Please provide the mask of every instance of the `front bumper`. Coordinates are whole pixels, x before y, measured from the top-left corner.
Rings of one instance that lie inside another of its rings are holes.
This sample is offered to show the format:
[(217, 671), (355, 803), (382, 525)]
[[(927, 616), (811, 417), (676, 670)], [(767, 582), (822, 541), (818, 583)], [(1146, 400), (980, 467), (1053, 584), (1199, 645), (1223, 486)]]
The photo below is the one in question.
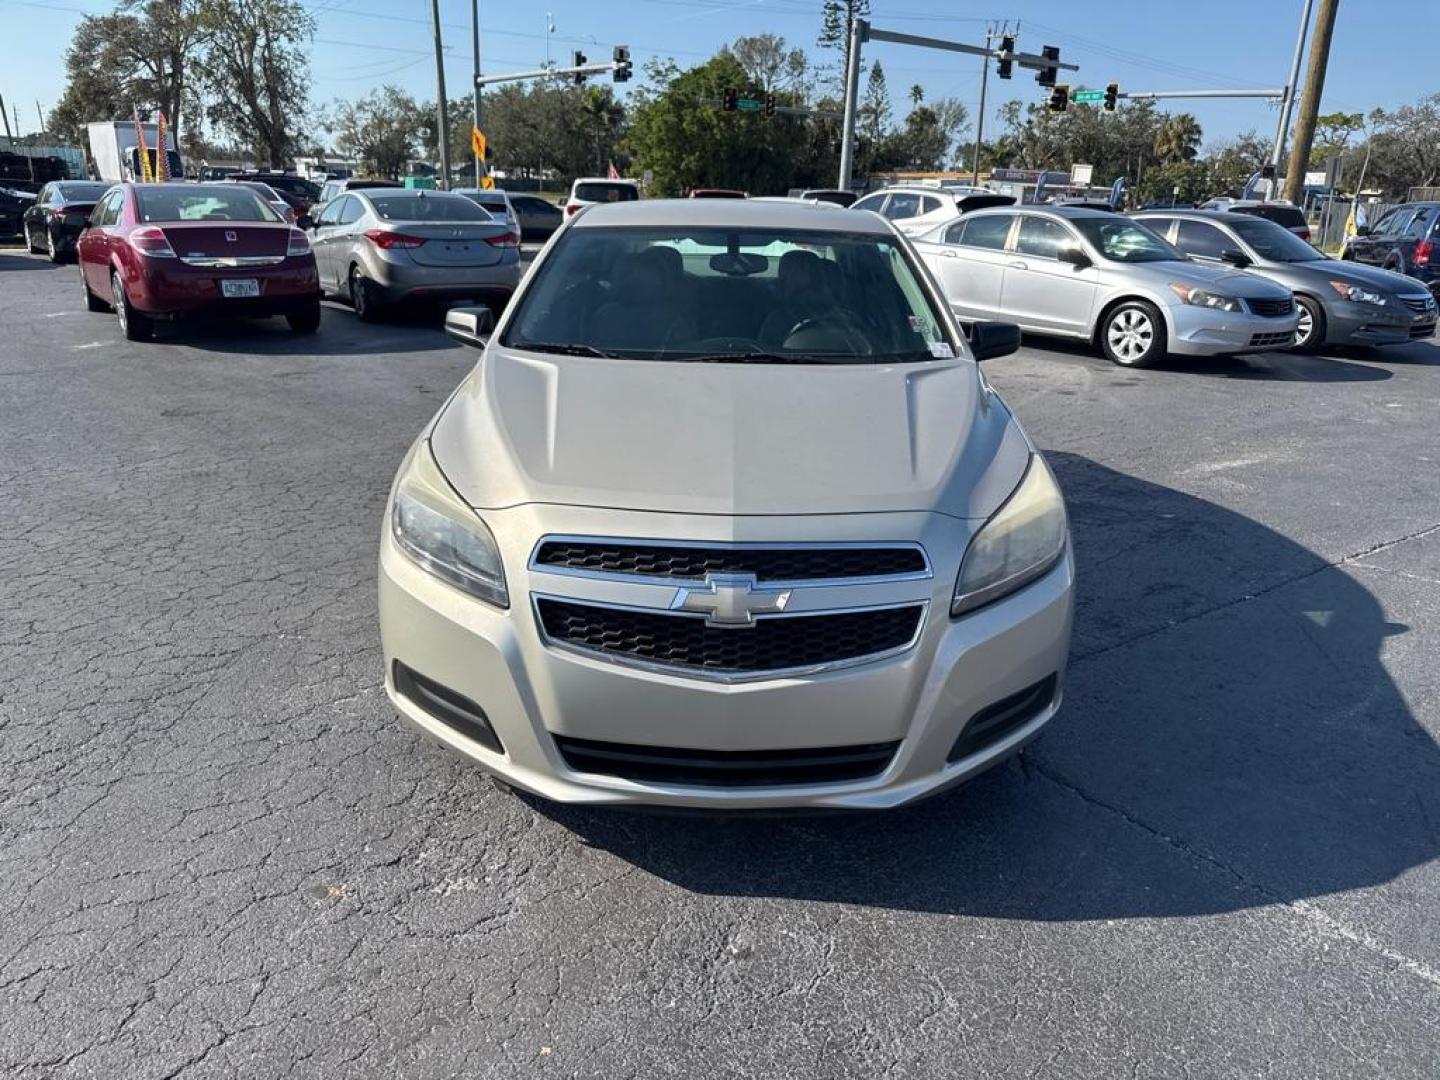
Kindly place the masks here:
[(1183, 355), (1208, 356), (1285, 349), (1293, 345), (1298, 321), (1298, 314), (1282, 317), (1263, 317), (1244, 312), (1228, 312), (1186, 304), (1177, 304), (1167, 308), (1170, 321), (1168, 352)]
[(1402, 306), (1364, 304), (1346, 300), (1329, 304), (1326, 309), (1327, 321), (1325, 343), (1335, 345), (1378, 345), (1397, 344), (1432, 337), (1436, 329), (1436, 313), (1434, 307), (1427, 313), (1418, 313)]
[[(1069, 552), (1047, 575), (1011, 596), (956, 620), (948, 616), (949, 597), (972, 524), (935, 514), (854, 515), (783, 519), (741, 519), (528, 506), (484, 515), (504, 555), (512, 605), (505, 612), (467, 596), (419, 568), (394, 545), (388, 526), (381, 541), (379, 607), (387, 692), (398, 711), (422, 730), (524, 790), (558, 801), (599, 804), (643, 803), (728, 809), (791, 807), (878, 809), (899, 806), (964, 780), (1023, 747), (1052, 718), (1058, 707), (1071, 629), (1073, 565)], [(933, 574), (921, 584), (929, 607), (916, 642), (901, 654), (823, 673), (726, 682), (627, 666), (549, 646), (541, 635), (531, 598), (568, 585), (527, 563), (539, 537), (564, 533), (589, 536), (641, 536), (654, 539), (834, 543), (918, 539), (930, 558)], [(572, 740), (731, 753), (897, 744), (884, 769), (864, 779), (738, 787), (643, 781), (571, 768), (555, 737)], [(444, 722), (395, 686), (396, 662), (479, 706), (504, 748), (498, 753)], [(954, 761), (946, 761), (968, 721), (1000, 701), (1054, 676), (1053, 688), (1023, 722)]]

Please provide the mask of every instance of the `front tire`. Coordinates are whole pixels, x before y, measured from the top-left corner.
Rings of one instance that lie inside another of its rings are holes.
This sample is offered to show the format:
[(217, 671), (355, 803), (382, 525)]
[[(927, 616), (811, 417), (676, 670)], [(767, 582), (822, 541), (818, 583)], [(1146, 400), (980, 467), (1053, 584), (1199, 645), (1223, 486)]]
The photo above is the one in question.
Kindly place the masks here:
[(32, 254), (45, 254), (45, 248), (37, 246), (34, 241), (32, 232), (29, 226), (25, 226), (24, 231), (27, 250)]
[(114, 306), (122, 332), (127, 340), (139, 342), (151, 340), (153, 333), (153, 321), (147, 316), (133, 308), (125, 294), (119, 273), (112, 273), (112, 289), (115, 300)]
[(363, 322), (374, 322), (378, 317), (378, 312), (372, 296), (370, 282), (363, 275), (358, 266), (352, 266), (348, 277), (348, 288), (351, 305), (357, 318)]
[(1296, 295), (1296, 302), (1299, 312), (1299, 323), (1297, 327), (1294, 351), (1302, 353), (1312, 353), (1317, 352), (1326, 339), (1326, 317), (1319, 302), (1309, 297)]
[(1100, 329), (1100, 344), (1107, 358), (1119, 366), (1136, 368), (1152, 366), (1166, 355), (1166, 332), (1163, 317), (1157, 308), (1145, 301), (1129, 301), (1119, 305), (1106, 314)]
[(301, 312), (285, 315), (286, 320), (290, 328), (294, 333), (303, 335), (317, 332), (321, 322), (321, 306), (317, 301), (313, 306)]

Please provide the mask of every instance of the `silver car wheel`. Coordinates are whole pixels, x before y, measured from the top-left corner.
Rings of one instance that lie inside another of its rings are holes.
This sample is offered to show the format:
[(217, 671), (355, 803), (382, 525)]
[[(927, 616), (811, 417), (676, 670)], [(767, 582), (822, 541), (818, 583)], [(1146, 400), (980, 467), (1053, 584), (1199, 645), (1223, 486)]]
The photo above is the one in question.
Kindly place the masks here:
[(118, 274), (112, 274), (112, 289), (114, 296), (114, 307), (122, 334), (127, 334), (128, 328), (128, 316), (127, 303), (121, 282)]
[(1113, 351), (1123, 360), (1132, 362), (1143, 357), (1150, 350), (1154, 337), (1154, 327), (1149, 317), (1143, 312), (1135, 308), (1127, 308), (1120, 311), (1111, 321), (1107, 329), (1107, 338)]
[(1307, 305), (1298, 305), (1299, 310), (1295, 341), (1297, 346), (1307, 346), (1314, 331), (1314, 322)]

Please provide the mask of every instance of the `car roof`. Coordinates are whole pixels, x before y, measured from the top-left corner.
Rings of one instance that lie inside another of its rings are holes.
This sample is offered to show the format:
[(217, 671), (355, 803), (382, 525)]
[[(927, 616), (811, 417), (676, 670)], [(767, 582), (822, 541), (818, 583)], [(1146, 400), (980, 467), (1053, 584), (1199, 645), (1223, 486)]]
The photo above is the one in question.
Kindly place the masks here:
[(894, 234), (888, 222), (872, 213), (841, 208), (821, 209), (818, 204), (806, 200), (786, 201), (717, 199), (713, 200), (658, 199), (596, 204), (572, 221), (575, 228), (608, 226), (701, 228), (810, 229), (889, 236)]
[(964, 215), (967, 218), (992, 215), (1002, 213), (1026, 212), (1068, 219), (1080, 219), (1097, 218), (1110, 219), (1124, 216), (1115, 212), (1083, 206), (1058, 206), (1047, 204), (1016, 204), (1002, 207), (989, 207), (972, 211)]
[(606, 183), (625, 184), (633, 186), (639, 186), (639, 181), (631, 179), (604, 177), (579, 177), (574, 180), (574, 184), (591, 183)]
[(1148, 210), (1137, 211), (1128, 216), (1139, 217), (1169, 217), (1219, 221), (1223, 223), (1235, 222), (1240, 220), (1255, 221), (1255, 215), (1237, 213), (1221, 210), (1206, 210), (1190, 208), (1156, 208)]

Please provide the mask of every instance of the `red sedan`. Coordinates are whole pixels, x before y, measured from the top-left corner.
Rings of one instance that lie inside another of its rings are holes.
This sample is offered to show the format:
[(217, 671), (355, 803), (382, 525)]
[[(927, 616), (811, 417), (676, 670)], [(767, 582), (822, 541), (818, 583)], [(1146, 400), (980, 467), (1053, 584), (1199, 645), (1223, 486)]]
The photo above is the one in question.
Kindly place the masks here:
[(87, 309), (97, 312), (114, 307), (124, 334), (130, 340), (148, 340), (157, 321), (187, 318), (284, 316), (294, 331), (309, 334), (318, 328), (321, 315), (319, 283), (315, 259), (305, 234), (287, 223), (252, 191), (238, 186), (178, 183), (134, 184), (117, 184), (98, 202), (76, 246)]

